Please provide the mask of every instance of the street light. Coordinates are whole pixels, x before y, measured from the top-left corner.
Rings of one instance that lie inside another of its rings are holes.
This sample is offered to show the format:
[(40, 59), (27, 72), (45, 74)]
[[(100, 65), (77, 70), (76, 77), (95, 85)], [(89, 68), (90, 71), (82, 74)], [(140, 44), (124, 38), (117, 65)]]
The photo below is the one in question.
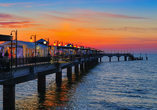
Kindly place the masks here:
[(58, 48), (58, 40), (54, 41), (54, 46), (57, 46)]
[(48, 40), (46, 42), (46, 40), (42, 43), (48, 46), (48, 53), (47, 53), (49, 56), (49, 38), (44, 38)]
[[(15, 31), (16, 30), (12, 30), (10, 35), (12, 35), (12, 32), (15, 32), (15, 36), (16, 44), (16, 68), (17, 66), (17, 30)], [(11, 54), (11, 56), (12, 56), (12, 55)]]
[(32, 37), (34, 37), (35, 47), (35, 66), (36, 64), (36, 35), (31, 35), (30, 40), (31, 41), (32, 41)]
[(70, 43), (68, 42), (66, 42), (65, 45), (66, 46)]
[[(44, 38), (47, 39), (42, 43), (45, 44), (49, 46), (49, 38)], [(46, 40), (47, 40), (47, 41)]]
[(58, 46), (63, 46), (63, 41), (59, 41), (58, 44), (59, 42)]

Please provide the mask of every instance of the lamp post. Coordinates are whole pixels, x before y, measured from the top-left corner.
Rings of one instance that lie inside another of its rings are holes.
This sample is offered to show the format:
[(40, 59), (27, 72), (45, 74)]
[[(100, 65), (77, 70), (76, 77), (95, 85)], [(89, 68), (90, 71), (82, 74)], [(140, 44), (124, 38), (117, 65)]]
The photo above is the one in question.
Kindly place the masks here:
[(57, 40), (53, 42), (55, 43), (52, 45), (58, 47), (58, 42), (60, 41)]
[(35, 47), (35, 66), (36, 64), (36, 35), (31, 35), (30, 40), (31, 41), (32, 41), (32, 37), (34, 37)]
[[(17, 66), (17, 30), (15, 31), (16, 30), (12, 30), (10, 35), (12, 35), (12, 32), (15, 32), (15, 36), (16, 44), (16, 68)], [(11, 56), (12, 56), (12, 55), (11, 54)]]
[(59, 42), (58, 46), (63, 46), (63, 41), (59, 41), (58, 44)]
[(48, 53), (47, 53), (49, 56), (49, 38), (44, 38), (47, 39), (47, 42), (45, 41), (42, 43), (45, 44), (48, 46)]

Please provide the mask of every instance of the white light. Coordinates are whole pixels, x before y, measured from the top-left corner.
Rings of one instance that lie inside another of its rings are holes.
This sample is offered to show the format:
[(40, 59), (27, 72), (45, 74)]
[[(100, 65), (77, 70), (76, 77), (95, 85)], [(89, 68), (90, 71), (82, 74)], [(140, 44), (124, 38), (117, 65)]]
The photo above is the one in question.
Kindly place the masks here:
[(45, 44), (46, 44), (46, 41), (42, 42)]

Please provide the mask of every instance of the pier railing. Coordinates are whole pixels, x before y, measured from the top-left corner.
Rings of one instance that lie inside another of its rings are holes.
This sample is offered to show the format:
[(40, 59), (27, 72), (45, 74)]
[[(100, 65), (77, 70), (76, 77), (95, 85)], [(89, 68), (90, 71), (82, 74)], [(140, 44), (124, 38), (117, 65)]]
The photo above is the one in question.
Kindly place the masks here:
[[(91, 57), (95, 57), (99, 55), (102, 55), (100, 54), (82, 54), (68, 55), (63, 54), (55, 56), (39, 57), (27, 57), (17, 58), (17, 62), (16, 63), (16, 58), (12, 58), (12, 68), (15, 68), (17, 63), (17, 67), (26, 66), (33, 65), (37, 64), (36, 65), (40, 64), (49, 63), (55, 62), (58, 63), (59, 61), (70, 62), (74, 62), (77, 58), (79, 62), (80, 61), (82, 60), (80, 59), (84, 59), (85, 60), (90, 58)], [(11, 59), (9, 58), (0, 58), (0, 74), (3, 73), (1, 74), (5, 74), (5, 72), (10, 72), (11, 64)]]

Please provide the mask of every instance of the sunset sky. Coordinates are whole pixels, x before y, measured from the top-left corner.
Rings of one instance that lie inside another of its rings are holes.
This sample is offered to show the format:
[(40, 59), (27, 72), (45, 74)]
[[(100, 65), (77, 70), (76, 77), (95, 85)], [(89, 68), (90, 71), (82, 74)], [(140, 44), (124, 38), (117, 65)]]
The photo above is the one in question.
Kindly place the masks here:
[(32, 0), (6, 0), (8, 1), (2, 0), (4, 1), (0, 1), (0, 34), (7, 34), (9, 35), (12, 30), (18, 30), (18, 40), (29, 41), (31, 35), (36, 34), (38, 40), (41, 38), (49, 38), (52, 45), (55, 40), (62, 41), (84, 46), (89, 47), (105, 50), (127, 51), (131, 51), (135, 53), (157, 53), (157, 0)]

